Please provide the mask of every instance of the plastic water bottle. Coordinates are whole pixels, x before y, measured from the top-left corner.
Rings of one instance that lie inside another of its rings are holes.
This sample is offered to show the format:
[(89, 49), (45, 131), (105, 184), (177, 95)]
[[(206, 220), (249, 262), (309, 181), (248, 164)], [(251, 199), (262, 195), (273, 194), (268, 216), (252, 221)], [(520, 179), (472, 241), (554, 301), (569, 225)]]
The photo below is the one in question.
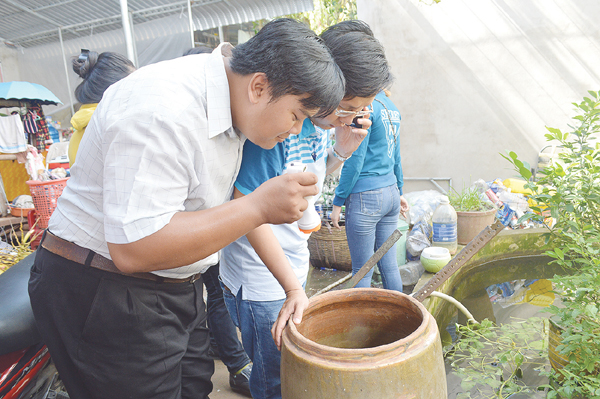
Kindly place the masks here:
[(457, 249), (457, 215), (455, 209), (450, 204), (447, 196), (442, 196), (440, 203), (433, 213), (432, 219), (433, 229), (432, 246), (447, 248), (451, 254), (455, 254)]

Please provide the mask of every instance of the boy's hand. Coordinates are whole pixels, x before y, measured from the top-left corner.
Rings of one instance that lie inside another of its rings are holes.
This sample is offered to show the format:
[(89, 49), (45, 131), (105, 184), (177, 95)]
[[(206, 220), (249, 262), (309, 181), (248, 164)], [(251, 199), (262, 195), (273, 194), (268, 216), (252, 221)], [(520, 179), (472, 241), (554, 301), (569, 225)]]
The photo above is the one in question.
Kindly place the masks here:
[(302, 320), (302, 316), (305, 309), (307, 308), (309, 301), (303, 289), (295, 289), (286, 293), (287, 297), (279, 313), (278, 317), (271, 330), (273, 338), (278, 350), (281, 350), (282, 333), (289, 319), (295, 324), (299, 324)]
[(304, 172), (300, 173), (287, 174), (270, 179), (261, 185), (252, 193), (247, 196), (253, 196), (255, 199), (254, 203), (259, 208), (265, 223), (278, 224), (291, 223), (300, 219), (309, 203), (303, 198), (318, 194), (318, 189), (316, 185), (318, 180), (316, 174), (309, 172)]

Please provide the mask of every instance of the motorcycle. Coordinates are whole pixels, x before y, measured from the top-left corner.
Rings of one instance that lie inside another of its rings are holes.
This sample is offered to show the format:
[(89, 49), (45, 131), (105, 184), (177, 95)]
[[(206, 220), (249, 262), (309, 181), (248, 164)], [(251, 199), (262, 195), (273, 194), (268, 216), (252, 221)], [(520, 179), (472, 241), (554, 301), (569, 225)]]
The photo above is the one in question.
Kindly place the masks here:
[(65, 399), (69, 398), (49, 354), (48, 349), (43, 343), (35, 322), (30, 303), (27, 287), (31, 268), (35, 258), (35, 253), (29, 255), (0, 275), (0, 399)]

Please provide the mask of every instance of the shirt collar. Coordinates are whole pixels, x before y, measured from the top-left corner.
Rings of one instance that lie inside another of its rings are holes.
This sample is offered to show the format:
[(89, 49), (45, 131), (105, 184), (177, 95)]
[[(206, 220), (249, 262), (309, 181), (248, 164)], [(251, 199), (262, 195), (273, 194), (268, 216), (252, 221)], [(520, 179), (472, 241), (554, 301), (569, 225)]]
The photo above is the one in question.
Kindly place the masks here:
[(315, 133), (316, 131), (315, 125), (314, 125), (310, 119), (311, 118), (306, 118), (303, 123), (301, 132), (300, 133), (298, 138), (303, 139)]
[(221, 133), (225, 132), (230, 136), (237, 136), (232, 124), (230, 98), (229, 87), (223, 57), (231, 54), (232, 45), (228, 43), (221, 43), (209, 56), (205, 69), (207, 105), (208, 133), (210, 139)]

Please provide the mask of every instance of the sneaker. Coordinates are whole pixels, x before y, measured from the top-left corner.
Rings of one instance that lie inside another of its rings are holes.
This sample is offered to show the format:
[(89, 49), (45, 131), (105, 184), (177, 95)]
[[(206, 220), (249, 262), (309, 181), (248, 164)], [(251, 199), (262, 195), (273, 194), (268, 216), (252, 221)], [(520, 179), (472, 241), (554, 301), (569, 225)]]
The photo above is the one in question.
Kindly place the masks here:
[(252, 369), (252, 364), (250, 363), (242, 369), (236, 373), (230, 373), (229, 382), (230, 386), (233, 391), (247, 396), (251, 398), (251, 394), (249, 384), (249, 380)]

